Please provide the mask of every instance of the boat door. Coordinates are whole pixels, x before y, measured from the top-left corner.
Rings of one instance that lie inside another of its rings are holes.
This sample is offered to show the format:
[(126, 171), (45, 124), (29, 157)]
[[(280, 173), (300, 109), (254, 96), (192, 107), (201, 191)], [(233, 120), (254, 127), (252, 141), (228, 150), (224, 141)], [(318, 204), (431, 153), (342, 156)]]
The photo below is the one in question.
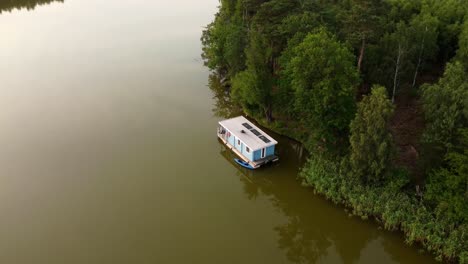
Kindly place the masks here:
[(264, 148), (262, 148), (261, 153), (261, 158), (265, 158), (266, 154), (266, 149)]

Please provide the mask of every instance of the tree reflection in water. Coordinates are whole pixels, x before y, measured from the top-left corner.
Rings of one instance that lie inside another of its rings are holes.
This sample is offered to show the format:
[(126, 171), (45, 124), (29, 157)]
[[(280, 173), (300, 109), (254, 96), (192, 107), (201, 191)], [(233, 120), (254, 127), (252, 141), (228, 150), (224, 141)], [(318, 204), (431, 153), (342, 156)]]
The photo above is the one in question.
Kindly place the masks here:
[[(277, 149), (281, 161), (272, 168), (263, 168), (253, 171), (239, 167), (234, 161), (235, 155), (220, 142), (220, 154), (237, 169), (236, 173), (242, 183), (244, 192), (249, 200), (254, 200), (265, 197), (275, 207), (280, 214), (286, 217), (286, 222), (275, 226), (274, 230), (277, 235), (277, 247), (283, 251), (288, 260), (294, 263), (313, 263), (329, 261), (332, 259), (344, 263), (354, 263), (358, 261), (366, 261), (361, 254), (365, 251), (378, 249), (389, 254), (385, 256), (377, 254), (369, 257), (385, 257), (403, 263), (411, 263), (411, 260), (402, 258), (405, 254), (400, 240), (395, 236), (384, 236), (385, 231), (378, 230), (376, 225), (370, 222), (362, 222), (359, 218), (347, 216), (345, 211), (313, 193), (312, 189), (302, 187), (297, 177), (299, 170), (304, 163), (307, 155), (302, 144), (270, 132), (279, 142)], [(218, 86), (214, 98), (220, 100), (214, 105), (224, 107), (213, 111), (219, 114), (232, 114), (230, 104)]]
[[(220, 154), (230, 163), (238, 169), (236, 173), (243, 185), (244, 192), (249, 199), (254, 200), (260, 197), (267, 198), (278, 211), (287, 218), (287, 222), (276, 226), (274, 230), (278, 236), (277, 245), (285, 254), (289, 261), (296, 263), (315, 263), (331, 254), (336, 254), (345, 263), (353, 263), (359, 259), (361, 251), (369, 241), (376, 238), (378, 232), (360, 232), (347, 223), (355, 223), (357, 219), (348, 219), (343, 211), (319, 197), (316, 197), (310, 189), (301, 187), (295, 176), (299, 173), (299, 169), (305, 158), (304, 151), (301, 144), (274, 134), (275, 139), (279, 139), (278, 151), (282, 161), (272, 170), (267, 168), (253, 171), (238, 167), (233, 160), (234, 154), (221, 144)], [(332, 248), (337, 252), (329, 252)], [(359, 233), (349, 234), (356, 231)]]
[(0, 1), (0, 14), (3, 12), (7, 11), (9, 12), (13, 10), (14, 9), (24, 9), (31, 10), (35, 8), (39, 5), (44, 5), (49, 4), (53, 2), (59, 2), (63, 3), (65, 1), (63, 0), (17, 0), (11, 1), (13, 0), (7, 1), (9, 0), (5, 1)]
[(220, 78), (217, 74), (212, 73), (209, 77), (209, 81), (208, 85), (213, 94), (213, 98), (215, 103), (214, 107), (212, 110), (215, 116), (219, 117), (226, 118), (237, 116), (242, 114), (240, 107), (233, 103), (230, 97), (230, 87), (223, 85)]

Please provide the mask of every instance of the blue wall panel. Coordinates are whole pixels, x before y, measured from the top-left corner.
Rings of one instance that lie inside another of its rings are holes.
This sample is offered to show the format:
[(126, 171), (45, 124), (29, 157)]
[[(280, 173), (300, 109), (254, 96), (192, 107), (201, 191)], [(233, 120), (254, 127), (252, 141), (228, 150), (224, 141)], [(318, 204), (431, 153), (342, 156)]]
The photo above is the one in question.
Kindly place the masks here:
[[(261, 149), (254, 151), (253, 152), (251, 148), (249, 154), (246, 150), (246, 146), (245, 146), (242, 141), (240, 145), (237, 144), (237, 139), (238, 138), (231, 134), (227, 139), (228, 144), (235, 147), (239, 152), (249, 160), (252, 161), (256, 161), (262, 159), (261, 154), (262, 150)], [(269, 155), (274, 155), (275, 147), (276, 146), (271, 146), (267, 148), (266, 149), (266, 157), (271, 156)]]
[(254, 161), (261, 159), (261, 150), (258, 150), (254, 151), (253, 155)]
[(269, 156), (274, 155), (275, 148), (274, 144), (273, 146), (267, 147), (266, 150), (266, 156)]
[(243, 155), (248, 159), (251, 161), (255, 161), (253, 159), (253, 154), (251, 150), (250, 149), (250, 153), (247, 152), (244, 146), (244, 150)]
[(240, 145), (238, 144), (238, 140), (236, 137), (235, 142), (235, 147), (238, 151), (242, 153), (242, 141)]
[(231, 136), (228, 138), (229, 145), (230, 143), (233, 147), (234, 146), (234, 142), (235, 138), (233, 135), (229, 135)]

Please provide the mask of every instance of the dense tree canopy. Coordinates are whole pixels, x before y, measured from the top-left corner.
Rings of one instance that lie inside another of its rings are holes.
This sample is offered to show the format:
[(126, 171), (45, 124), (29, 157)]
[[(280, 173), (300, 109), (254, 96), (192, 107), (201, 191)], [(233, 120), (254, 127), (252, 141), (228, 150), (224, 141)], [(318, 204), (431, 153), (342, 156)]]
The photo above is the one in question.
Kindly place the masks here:
[(258, 111), (263, 112), (268, 120), (271, 120), (271, 95), (272, 91), (273, 77), (268, 66), (272, 51), (262, 34), (256, 31), (250, 31), (250, 44), (246, 51), (247, 59), (247, 69), (237, 74), (232, 81), (232, 94), (234, 99), (243, 106), (246, 111)]
[(334, 37), (324, 29), (320, 29), (317, 33), (309, 34), (299, 45), (292, 47), (292, 56), (283, 68), (290, 79), (290, 85), (295, 93), (295, 107), (301, 122), (311, 129), (318, 140), (333, 143), (341, 136), (346, 135), (349, 123), (354, 114), (356, 87), (358, 82), (358, 76), (354, 61), (354, 55)]
[(357, 66), (359, 71), (360, 71), (366, 47), (366, 43), (370, 40), (375, 39), (381, 26), (380, 15), (384, 6), (377, 0), (351, 0), (344, 3), (345, 8), (341, 16), (341, 28), (344, 37), (355, 49), (359, 51), (358, 61)]
[(468, 205), (467, 201), (468, 197), (468, 128), (457, 130), (458, 137), (457, 146), (447, 153), (445, 157), (446, 165), (431, 172), (428, 180), (426, 198), (429, 201), (435, 203), (436, 207), (436, 213), (446, 218), (453, 225), (466, 223), (468, 216)]
[[(347, 0), (325, 1), (287, 0), (222, 0), (218, 15), (202, 34), (203, 56), (208, 67), (218, 75), (217, 79), (225, 86), (225, 93), (218, 93), (220, 100), (240, 107), (243, 112), (269, 127), (303, 142), (312, 154), (303, 172), (304, 182), (334, 201), (351, 207), (354, 213), (365, 218), (371, 215), (383, 223), (386, 228), (403, 230), (409, 243), (418, 242), (441, 259), (468, 263), (466, 221), (468, 198), (467, 165), (468, 85), (468, 0)], [(410, 158), (412, 166), (397, 161)], [(414, 125), (401, 129), (407, 123)]]
[(436, 84), (423, 86), (423, 96), (425, 111), (426, 122), (427, 122), (424, 138), (425, 141), (443, 149), (448, 149), (453, 146), (457, 129), (468, 126), (468, 82), (467, 73), (463, 66), (459, 61), (447, 65), (444, 75)]
[(460, 62), (464, 64), (465, 68), (467, 68), (468, 70), (468, 18), (467, 18), (464, 23), (460, 34), (459, 41), (459, 48), (457, 52), (457, 58)]
[(7, 0), (5, 1), (0, 1), (0, 13), (4, 12), (5, 11), (10, 11), (14, 9), (24, 9), (22, 8), (29, 9), (27, 10), (33, 9), (38, 5), (42, 5), (49, 4), (53, 2), (64, 2), (64, 0), (13, 0)]

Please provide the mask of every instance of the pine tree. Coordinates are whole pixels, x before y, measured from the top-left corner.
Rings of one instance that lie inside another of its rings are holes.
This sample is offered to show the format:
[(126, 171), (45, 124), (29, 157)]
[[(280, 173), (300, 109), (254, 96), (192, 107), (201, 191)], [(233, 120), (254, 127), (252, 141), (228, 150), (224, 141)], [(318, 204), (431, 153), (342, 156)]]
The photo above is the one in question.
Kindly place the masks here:
[(393, 152), (393, 140), (388, 128), (389, 120), (393, 113), (394, 108), (391, 102), (388, 98), (386, 89), (382, 86), (374, 86), (371, 95), (365, 96), (359, 104), (356, 116), (351, 123), (351, 131), (350, 142), (351, 146), (350, 161), (351, 167), (355, 176), (360, 178), (364, 183), (377, 184), (384, 180), (385, 173), (389, 168)]

